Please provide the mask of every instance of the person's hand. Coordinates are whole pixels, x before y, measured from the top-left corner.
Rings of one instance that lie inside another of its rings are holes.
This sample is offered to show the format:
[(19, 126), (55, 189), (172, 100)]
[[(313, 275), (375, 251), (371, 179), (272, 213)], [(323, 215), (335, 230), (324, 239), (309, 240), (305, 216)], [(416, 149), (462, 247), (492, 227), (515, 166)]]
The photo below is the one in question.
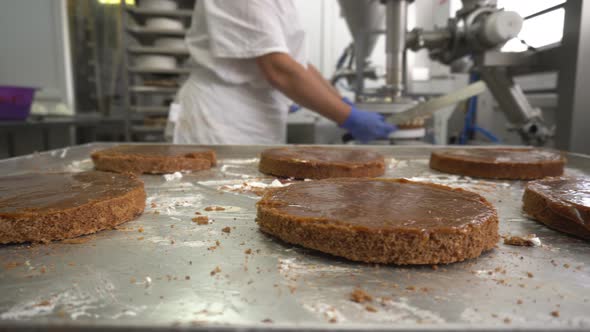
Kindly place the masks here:
[(353, 105), (351, 111), (345, 122), (340, 125), (340, 127), (348, 130), (353, 137), (362, 143), (366, 143), (373, 140), (383, 138), (387, 138), (389, 134), (397, 129), (395, 126), (386, 122), (381, 114), (359, 110)]

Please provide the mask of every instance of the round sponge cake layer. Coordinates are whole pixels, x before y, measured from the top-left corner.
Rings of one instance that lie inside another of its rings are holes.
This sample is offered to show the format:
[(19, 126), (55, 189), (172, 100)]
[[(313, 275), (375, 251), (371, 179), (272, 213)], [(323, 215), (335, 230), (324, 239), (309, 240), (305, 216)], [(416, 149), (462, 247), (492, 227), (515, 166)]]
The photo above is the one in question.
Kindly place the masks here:
[(492, 205), (477, 194), (460, 189), (399, 179), (346, 179), (340, 178), (298, 183), (285, 187), (269, 190), (257, 205), (257, 223), (262, 231), (288, 242), (352, 260), (372, 263), (425, 264), (449, 263), (477, 257), (484, 251), (492, 249), (498, 240), (498, 216)]
[(177, 145), (121, 145), (92, 153), (91, 157), (97, 170), (109, 171), (122, 173), (149, 174), (157, 174), (172, 173), (178, 171), (198, 171), (208, 169), (216, 165), (216, 155), (214, 151), (210, 149), (189, 146)]
[(385, 166), (384, 157), (380, 154), (372, 151), (356, 149), (344, 148), (304, 147), (288, 147), (284, 148), (278, 148), (268, 149), (262, 152), (259, 165), (259, 170), (263, 173), (284, 177), (318, 179), (341, 177), (376, 177), (384, 174), (385, 170)]
[(566, 160), (559, 152), (530, 148), (470, 148), (468, 149), (452, 149), (432, 152), (430, 160), (431, 168), (442, 172), (482, 178), (523, 180), (542, 178), (548, 176), (558, 176), (562, 174)]
[(146, 195), (143, 182), (133, 177), (111, 173), (91, 171), (79, 173), (57, 173), (41, 174), (37, 173), (0, 177), (0, 243), (43, 242), (71, 238), (115, 227), (140, 215), (144, 211)]

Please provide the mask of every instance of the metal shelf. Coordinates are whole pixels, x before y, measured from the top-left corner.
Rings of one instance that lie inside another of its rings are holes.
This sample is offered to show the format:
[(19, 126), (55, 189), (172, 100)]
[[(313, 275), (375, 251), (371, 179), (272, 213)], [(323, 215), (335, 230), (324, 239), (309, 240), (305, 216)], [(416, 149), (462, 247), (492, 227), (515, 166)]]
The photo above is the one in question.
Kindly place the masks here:
[(128, 52), (133, 54), (152, 55), (165, 55), (182, 56), (186, 56), (190, 55), (188, 49), (180, 49), (159, 47), (139, 46), (133, 46), (128, 48)]
[(178, 89), (177, 87), (168, 87), (146, 86), (140, 86), (134, 85), (136, 86), (130, 86), (129, 90), (133, 93), (147, 93), (166, 94), (170, 94), (175, 93), (179, 90)]
[(186, 34), (187, 30), (185, 29), (178, 30), (174, 29), (164, 29), (144, 27), (139, 27), (133, 26), (135, 27), (127, 27), (126, 30), (133, 35), (137, 37), (149, 37), (151, 38), (159, 36), (163, 36), (184, 37)]
[(135, 133), (162, 133), (165, 131), (165, 127), (140, 125), (135, 125), (131, 126), (131, 131)]
[(131, 106), (130, 109), (133, 112), (148, 115), (164, 115), (168, 114), (169, 108), (170, 107), (164, 106)]
[(191, 69), (187, 68), (183, 68), (167, 69), (157, 68), (135, 67), (129, 67), (128, 70), (133, 73), (138, 74), (165, 74), (176, 75), (189, 74)]
[(135, 7), (126, 7), (128, 13), (132, 14), (135, 17), (145, 17), (149, 16), (164, 17), (171, 17), (190, 18), (192, 15), (192, 10), (187, 9), (169, 10), (165, 10), (147, 9)]
[[(154, 126), (147, 122), (139, 121), (152, 117), (166, 117), (169, 112), (169, 107), (162, 103), (162, 99), (167, 100), (174, 96), (180, 88), (180, 84), (185, 77), (191, 73), (191, 68), (186, 67), (168, 68), (137, 66), (133, 60), (140, 55), (156, 55), (173, 56), (182, 64), (190, 55), (187, 48), (174, 48), (153, 46), (156, 40), (163, 37), (184, 38), (188, 29), (164, 29), (147, 26), (146, 22), (151, 18), (164, 17), (174, 19), (183, 23), (184, 27), (190, 26), (193, 12), (188, 3), (182, 5), (180, 9), (172, 10), (149, 9), (133, 6), (127, 6), (123, 0), (121, 7), (124, 14), (122, 18), (121, 31), (126, 49), (124, 53), (124, 67), (126, 68), (123, 82), (126, 93), (125, 97), (126, 127), (126, 139), (131, 139), (131, 133), (138, 137), (150, 137), (163, 136), (165, 128), (159, 125)], [(178, 87), (166, 84), (156, 85), (149, 84), (158, 80), (178, 82)]]

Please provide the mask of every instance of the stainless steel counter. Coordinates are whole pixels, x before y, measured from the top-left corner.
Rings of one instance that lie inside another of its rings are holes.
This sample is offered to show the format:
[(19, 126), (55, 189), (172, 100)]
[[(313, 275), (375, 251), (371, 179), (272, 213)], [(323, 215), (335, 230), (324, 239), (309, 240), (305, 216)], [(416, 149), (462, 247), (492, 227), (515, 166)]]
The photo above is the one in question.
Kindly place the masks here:
[[(271, 183), (274, 179), (257, 172), (257, 156), (264, 146), (216, 146), (220, 163), (216, 168), (167, 181), (163, 176), (142, 176), (149, 194), (145, 214), (115, 230), (102, 232), (73, 241), (43, 245), (0, 245), (0, 327), (41, 328), (63, 328), (212, 329), (319, 329), (323, 330), (380, 329), (445, 330), (468, 329), (590, 329), (590, 243), (555, 232), (525, 217), (521, 211), (522, 182), (478, 180), (435, 172), (428, 168), (428, 156), (433, 147), (373, 147), (387, 155), (387, 177), (402, 177), (445, 184), (475, 191), (489, 199), (499, 210), (501, 234), (537, 234), (543, 243), (542, 247), (514, 247), (499, 243), (496, 249), (474, 260), (449, 265), (412, 267), (378, 266), (350, 262), (279, 242), (259, 232), (255, 223), (255, 203), (259, 197), (249, 189)], [(92, 169), (89, 153), (108, 144), (93, 144), (0, 161), (0, 174), (10, 174), (34, 171), (76, 171)], [(590, 156), (570, 155), (566, 174), (590, 175)], [(374, 313), (349, 300), (349, 293), (358, 286), (374, 297)], [(202, 226), (190, 221), (198, 211), (212, 218), (212, 224)], [(203, 209), (212, 205), (225, 207), (225, 211), (208, 212)], [(231, 227), (230, 234), (220, 231), (227, 226)]]

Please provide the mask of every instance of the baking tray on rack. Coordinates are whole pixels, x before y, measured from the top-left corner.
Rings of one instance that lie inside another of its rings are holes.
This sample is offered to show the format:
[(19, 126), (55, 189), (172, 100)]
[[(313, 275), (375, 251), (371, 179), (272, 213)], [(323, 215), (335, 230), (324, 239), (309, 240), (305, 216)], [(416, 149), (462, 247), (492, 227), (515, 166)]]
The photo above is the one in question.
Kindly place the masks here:
[[(42, 245), (1, 245), (0, 253), (0, 328), (43, 329), (130, 329), (153, 330), (183, 329), (256, 330), (505, 330), (590, 329), (590, 243), (550, 230), (523, 215), (520, 205), (524, 182), (483, 180), (440, 173), (428, 168), (429, 152), (442, 147), (426, 146), (364, 146), (384, 153), (387, 163), (386, 177), (401, 177), (463, 188), (480, 193), (496, 206), (500, 219), (500, 234), (521, 235), (535, 233), (542, 241), (542, 247), (513, 247), (499, 242), (496, 249), (476, 259), (448, 265), (411, 267), (364, 264), (347, 261), (281, 242), (261, 233), (255, 223), (257, 192), (269, 185), (279, 185), (275, 178), (257, 172), (258, 154), (266, 146), (216, 146), (219, 165), (211, 170), (184, 174), (180, 177), (142, 176), (148, 196), (145, 214), (119, 228), (72, 240)], [(92, 169), (89, 153), (113, 144), (94, 143), (0, 161), (0, 173), (4, 175), (40, 171), (80, 171)], [(590, 176), (590, 156), (569, 154), (566, 174)], [(350, 293), (358, 286), (373, 296), (372, 309), (349, 300)], [(197, 211), (213, 219), (212, 224), (201, 226), (191, 221)], [(225, 211), (204, 211), (207, 206), (222, 206)], [(221, 230), (229, 226), (232, 232), (226, 233)]]

